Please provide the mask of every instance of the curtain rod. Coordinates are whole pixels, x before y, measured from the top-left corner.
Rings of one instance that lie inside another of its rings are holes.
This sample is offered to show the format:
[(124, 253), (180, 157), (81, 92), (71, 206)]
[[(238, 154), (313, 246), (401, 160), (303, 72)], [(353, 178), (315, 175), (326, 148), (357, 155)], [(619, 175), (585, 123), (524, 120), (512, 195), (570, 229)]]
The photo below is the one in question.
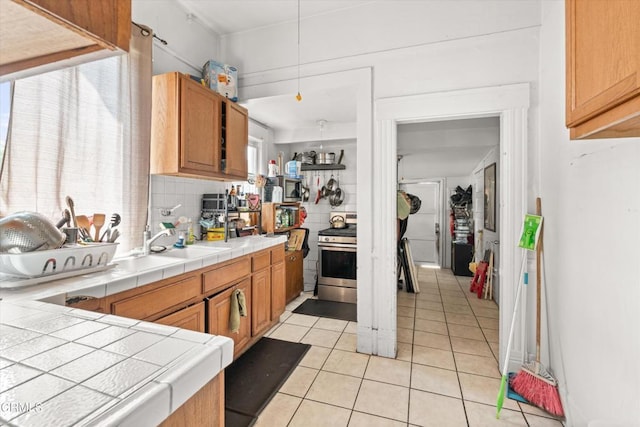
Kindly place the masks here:
[(157, 36), (152, 30), (133, 21), (132, 20), (132, 24), (139, 28), (142, 35), (146, 37), (146, 36), (153, 35), (153, 38), (157, 39), (161, 43), (164, 45), (168, 45), (167, 41)]

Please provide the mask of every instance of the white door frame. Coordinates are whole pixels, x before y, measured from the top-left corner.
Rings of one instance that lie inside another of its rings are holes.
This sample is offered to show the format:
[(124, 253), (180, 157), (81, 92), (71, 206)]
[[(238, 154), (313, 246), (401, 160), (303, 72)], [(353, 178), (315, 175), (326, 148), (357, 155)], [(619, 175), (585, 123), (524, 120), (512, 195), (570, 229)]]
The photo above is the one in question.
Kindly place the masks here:
[[(519, 278), (522, 252), (516, 247), (521, 229), (521, 222), (527, 209), (527, 129), (530, 88), (528, 83), (379, 99), (375, 103), (375, 125), (370, 167), (376, 171), (370, 184), (358, 182), (361, 193), (370, 194), (376, 209), (371, 213), (378, 231), (373, 237), (372, 257), (373, 261), (371, 271), (359, 271), (358, 281), (369, 280), (373, 283), (372, 308), (377, 328), (366, 331), (358, 324), (358, 350), (388, 357), (396, 357), (397, 344), (395, 267), (396, 235), (396, 204), (388, 202), (396, 199), (397, 149), (397, 125), (406, 123), (496, 116), (500, 117), (500, 196), (501, 264), (499, 273), (502, 286), (502, 304), (500, 308), (500, 363), (502, 367)], [(524, 297), (521, 304), (519, 322), (513, 341), (511, 359), (515, 365), (524, 358), (523, 328)], [(371, 337), (363, 336), (367, 331)]]

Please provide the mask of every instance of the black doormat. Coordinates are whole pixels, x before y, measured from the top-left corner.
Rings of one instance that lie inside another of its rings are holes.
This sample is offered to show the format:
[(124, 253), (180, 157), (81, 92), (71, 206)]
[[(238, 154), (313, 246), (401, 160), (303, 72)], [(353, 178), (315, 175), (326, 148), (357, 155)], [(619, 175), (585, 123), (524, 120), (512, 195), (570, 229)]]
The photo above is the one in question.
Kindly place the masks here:
[(263, 337), (246, 352), (225, 369), (225, 408), (226, 426), (231, 427), (249, 426), (254, 423), (260, 413), (284, 383), (311, 346), (307, 344), (297, 343)]
[(353, 303), (347, 303), (313, 299), (307, 299), (299, 306), (293, 310), (293, 313), (323, 317), (356, 322), (357, 320), (357, 305)]

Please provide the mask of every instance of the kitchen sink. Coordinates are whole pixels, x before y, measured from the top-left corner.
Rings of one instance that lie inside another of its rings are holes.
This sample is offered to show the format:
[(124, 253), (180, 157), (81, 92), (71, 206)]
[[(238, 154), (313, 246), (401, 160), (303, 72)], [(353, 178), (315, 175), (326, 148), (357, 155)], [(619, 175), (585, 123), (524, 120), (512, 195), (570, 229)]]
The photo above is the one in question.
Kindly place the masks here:
[(138, 272), (148, 270), (169, 266), (181, 262), (177, 259), (153, 254), (151, 255), (138, 255), (130, 256), (113, 260), (112, 263), (115, 264), (117, 269), (134, 272)]
[(203, 258), (216, 255), (220, 252), (227, 251), (231, 248), (217, 247), (210, 246), (208, 247), (202, 247), (186, 246), (183, 248), (171, 248), (164, 252), (154, 254), (154, 256), (157, 256), (165, 258), (169, 257), (173, 258), (190, 259), (196, 259)]

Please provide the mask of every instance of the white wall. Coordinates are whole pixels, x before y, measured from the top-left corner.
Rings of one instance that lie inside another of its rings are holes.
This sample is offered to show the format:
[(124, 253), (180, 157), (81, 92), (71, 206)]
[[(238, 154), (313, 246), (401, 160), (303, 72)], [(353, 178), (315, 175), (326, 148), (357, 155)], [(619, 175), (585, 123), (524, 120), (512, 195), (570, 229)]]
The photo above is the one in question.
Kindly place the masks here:
[[(307, 49), (301, 68), (301, 91), (307, 81), (336, 81), (321, 87), (314, 86), (314, 90), (330, 89), (340, 83), (339, 74), (371, 69), (372, 80), (371, 109), (358, 108), (359, 124), (371, 119), (375, 102), (387, 97), (406, 96), (470, 88), (480, 88), (527, 82), (531, 88), (528, 140), (537, 141), (537, 92), (540, 13), (540, 2), (534, 1), (403, 2), (396, 12), (403, 16), (409, 15), (425, 17), (417, 27), (393, 18), (394, 14), (387, 10), (388, 2), (371, 2), (368, 7), (377, 8), (386, 23), (372, 26), (358, 13), (351, 17), (348, 27), (352, 37), (341, 37), (341, 18), (327, 15), (315, 17), (315, 24), (305, 27), (305, 39), (315, 47)], [(287, 45), (278, 26), (232, 35), (223, 39), (223, 51), (231, 62), (241, 64), (240, 85), (241, 96), (247, 99), (280, 95), (295, 94), (297, 68), (287, 55)], [(395, 316), (388, 316), (386, 309), (365, 306), (362, 310), (362, 322), (358, 326), (358, 346), (360, 351), (371, 351), (375, 354), (389, 354), (388, 340), (395, 342)], [(360, 224), (379, 227), (387, 216), (376, 218), (385, 211), (372, 205), (377, 190), (372, 184), (380, 176), (379, 171), (371, 172), (375, 167), (371, 153), (373, 139), (357, 137), (358, 155), (363, 163), (359, 168), (359, 199), (373, 206), (365, 210), (360, 202)], [(384, 294), (394, 274), (372, 274), (371, 261), (385, 269), (396, 267), (392, 259), (376, 259), (381, 250), (368, 237), (359, 240), (359, 253), (365, 253), (370, 257), (369, 264), (358, 273), (369, 293), (367, 303), (387, 302), (393, 311), (396, 303)], [(349, 45), (353, 53), (343, 55), (342, 47), (330, 59), (326, 57), (328, 50), (318, 46), (334, 46), (341, 43)], [(377, 37), (368, 37), (373, 30), (404, 47), (389, 47)], [(372, 337), (377, 344), (369, 346)], [(531, 163), (535, 165), (535, 151)]]
[(167, 72), (178, 71), (194, 75), (200, 75), (203, 64), (210, 59), (222, 60), (219, 53), (219, 38), (212, 32), (197, 21), (189, 23), (187, 19), (187, 12), (174, 0), (132, 0), (132, 21), (152, 28), (157, 36), (165, 40), (169, 44), (163, 45), (155, 38), (153, 45), (153, 75), (160, 74)]
[(638, 243), (640, 239), (640, 138), (582, 141), (570, 141), (564, 124), (565, 106), (564, 45), (564, 3), (560, 1), (542, 1), (542, 9), (540, 92), (540, 168), (537, 172), (545, 225), (544, 244), (545, 278), (550, 336), (550, 347), (543, 336), (543, 348), (551, 353), (550, 364), (558, 379), (569, 426), (586, 426), (594, 420), (605, 420), (601, 425), (614, 426), (640, 426), (640, 282), (638, 270)]
[[(357, 191), (356, 178), (357, 174), (356, 161), (356, 143), (353, 139), (343, 141), (323, 141), (323, 150), (329, 152), (335, 152), (337, 157), (341, 149), (345, 150), (342, 162), (347, 169), (331, 171), (306, 171), (302, 174), (306, 176), (310, 189), (310, 198), (308, 202), (302, 203), (308, 214), (307, 218), (302, 227), (309, 229), (309, 237), (308, 241), (310, 249), (308, 254), (304, 261), (304, 291), (310, 291), (314, 289), (316, 281), (318, 253), (318, 231), (330, 227), (330, 212), (337, 211), (341, 212), (348, 211), (357, 211)], [(335, 179), (339, 179), (339, 184), (344, 196), (344, 201), (340, 206), (332, 208), (327, 199), (321, 199), (316, 205), (315, 200), (317, 189), (316, 181), (319, 174), (322, 183), (330, 179), (333, 173)], [(313, 150), (318, 151), (320, 142), (285, 144), (276, 144), (276, 150), (285, 152), (284, 159), (292, 158), (293, 154)]]

